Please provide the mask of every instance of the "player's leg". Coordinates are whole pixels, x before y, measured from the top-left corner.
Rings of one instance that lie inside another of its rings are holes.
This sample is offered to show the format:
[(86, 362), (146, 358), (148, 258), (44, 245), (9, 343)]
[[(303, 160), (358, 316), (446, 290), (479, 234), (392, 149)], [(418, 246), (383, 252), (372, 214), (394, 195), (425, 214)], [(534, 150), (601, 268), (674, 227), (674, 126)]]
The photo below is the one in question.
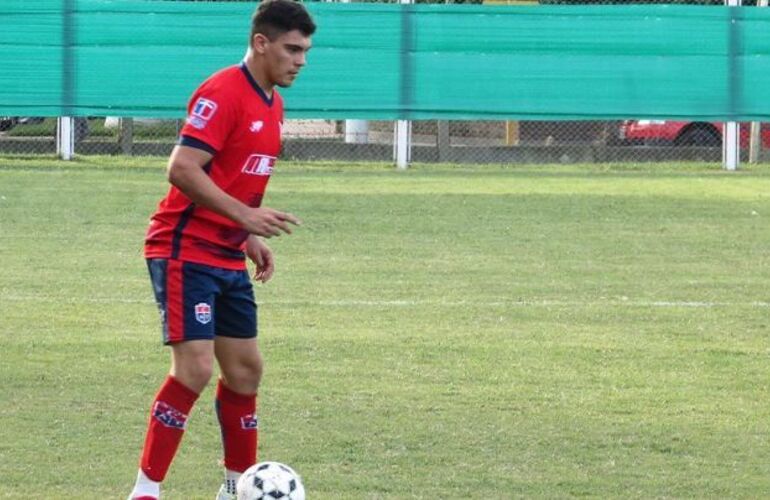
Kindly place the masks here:
[(234, 272), (229, 281), (227, 292), (218, 298), (216, 306), (218, 311), (217, 334), (214, 341), (216, 358), (219, 365), (221, 374), (216, 393), (216, 407), (222, 434), (225, 470), (225, 481), (218, 498), (233, 498), (237, 481), (241, 473), (256, 462), (258, 439), (257, 392), (262, 373), (263, 363), (256, 339), (256, 307), (248, 274), (244, 272)]
[(214, 342), (216, 358), (221, 370), (220, 382), (230, 390), (242, 394), (256, 394), (261, 380), (264, 362), (256, 338), (237, 338), (217, 336)]
[(190, 413), (199, 395), (206, 386), (211, 376), (213, 361), (213, 340), (193, 340), (172, 345), (172, 366), (169, 374), (161, 386), (152, 404), (141, 458), (137, 484), (131, 498), (143, 495), (157, 498), (161, 483), (164, 479), (180, 445)]
[[(217, 336), (215, 342), (215, 351), (221, 373), (216, 392), (216, 409), (222, 433), (225, 471), (225, 482), (221, 491), (231, 495), (235, 494), (237, 482), (243, 472), (257, 461), (258, 436), (257, 393), (262, 371), (262, 358), (255, 338), (249, 339), (232, 338)], [(229, 498), (221, 493), (219, 498)]]
[(200, 393), (205, 387), (211, 377), (214, 357), (213, 305), (216, 286), (210, 278), (187, 264), (176, 261), (154, 260), (148, 262), (154, 290), (163, 322), (164, 342), (171, 346), (172, 351), (170, 372), (152, 402), (137, 481), (129, 498), (159, 498), (160, 484), (164, 479), (181, 441), (189, 415)]

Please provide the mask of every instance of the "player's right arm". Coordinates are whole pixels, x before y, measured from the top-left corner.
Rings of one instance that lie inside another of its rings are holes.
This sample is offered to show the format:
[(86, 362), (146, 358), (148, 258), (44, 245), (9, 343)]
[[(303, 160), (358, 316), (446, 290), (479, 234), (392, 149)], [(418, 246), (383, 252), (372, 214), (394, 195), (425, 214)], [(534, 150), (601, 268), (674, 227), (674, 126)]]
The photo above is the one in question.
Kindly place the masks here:
[(283, 232), (291, 234), (290, 224), (297, 225), (301, 223), (294, 215), (266, 207), (252, 208), (228, 194), (216, 185), (203, 169), (212, 160), (212, 154), (207, 151), (189, 146), (177, 145), (172, 152), (168, 163), (167, 174), (169, 182), (176, 187), (195, 204), (206, 208), (232, 220), (252, 234), (268, 238), (279, 235)]

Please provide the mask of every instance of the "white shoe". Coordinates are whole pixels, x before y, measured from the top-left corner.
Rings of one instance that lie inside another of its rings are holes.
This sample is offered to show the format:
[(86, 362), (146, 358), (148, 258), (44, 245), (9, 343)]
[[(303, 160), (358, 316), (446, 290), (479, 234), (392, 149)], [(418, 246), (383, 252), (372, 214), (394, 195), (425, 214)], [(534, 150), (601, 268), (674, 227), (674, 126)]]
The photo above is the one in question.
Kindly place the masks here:
[(236, 495), (227, 492), (227, 490), (224, 484), (222, 484), (219, 490), (215, 499), (216, 500), (237, 500), (237, 499)]

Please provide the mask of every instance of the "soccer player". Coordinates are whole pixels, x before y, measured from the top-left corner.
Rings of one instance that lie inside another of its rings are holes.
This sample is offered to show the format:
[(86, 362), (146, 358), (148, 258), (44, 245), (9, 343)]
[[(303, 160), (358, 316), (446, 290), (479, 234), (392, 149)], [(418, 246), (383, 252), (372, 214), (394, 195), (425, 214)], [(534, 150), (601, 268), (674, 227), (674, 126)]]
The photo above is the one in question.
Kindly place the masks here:
[(257, 308), (245, 261), (246, 256), (256, 265), (255, 281), (267, 282), (274, 272), (274, 256), (262, 239), (289, 233), (300, 221), (293, 215), (260, 205), (282, 143), (283, 101), (275, 87), (289, 87), (305, 64), (315, 24), (301, 3), (290, 0), (264, 0), (253, 16), (247, 55), (241, 64), (221, 70), (204, 81), (189, 100), (188, 117), (168, 162), (168, 177), (171, 187), (151, 219), (144, 246), (154, 293), (161, 314), (164, 343), (171, 346), (171, 369), (152, 402), (138, 476), (130, 499), (159, 499), (161, 486), (181, 440), (193, 405), (210, 380), (215, 358), (221, 371), (216, 390), (216, 410), (223, 440), (225, 479), (216, 499), (234, 499), (239, 475), (257, 461), (257, 392), (263, 365), (257, 342)]

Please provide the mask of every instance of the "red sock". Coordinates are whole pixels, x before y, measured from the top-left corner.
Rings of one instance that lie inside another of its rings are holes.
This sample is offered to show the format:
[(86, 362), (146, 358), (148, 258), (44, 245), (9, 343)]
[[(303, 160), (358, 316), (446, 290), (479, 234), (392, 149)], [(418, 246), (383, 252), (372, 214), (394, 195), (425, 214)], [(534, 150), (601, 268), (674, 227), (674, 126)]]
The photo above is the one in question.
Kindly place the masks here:
[(140, 467), (147, 477), (160, 483), (164, 479), (181, 441), (190, 411), (198, 397), (196, 393), (169, 375), (164, 382), (156, 396), (151, 409), (145, 441), (140, 463)]
[(257, 458), (258, 428), (258, 422), (256, 408), (256, 394), (246, 395), (234, 392), (230, 389), (220, 380), (217, 387), (216, 398), (217, 413), (221, 429), (224, 452), (224, 464), (227, 469), (238, 472), (242, 472), (255, 463)]

